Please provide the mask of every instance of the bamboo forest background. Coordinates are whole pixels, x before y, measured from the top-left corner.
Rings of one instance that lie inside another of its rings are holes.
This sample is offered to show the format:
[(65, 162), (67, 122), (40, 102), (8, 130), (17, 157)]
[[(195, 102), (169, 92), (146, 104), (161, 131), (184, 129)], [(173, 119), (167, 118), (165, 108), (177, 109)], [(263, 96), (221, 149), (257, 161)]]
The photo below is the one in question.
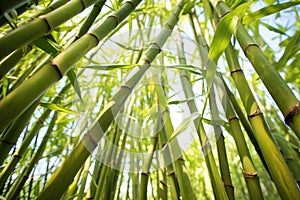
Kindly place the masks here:
[(300, 199), (300, 104), (299, 100), (300, 76), (300, 30), (299, 1), (262, 0), (258, 1), (228, 0), (224, 1), (214, 0), (170, 1), (142, 0), (56, 0), (1, 0), (0, 7), (0, 199), (189, 199)]

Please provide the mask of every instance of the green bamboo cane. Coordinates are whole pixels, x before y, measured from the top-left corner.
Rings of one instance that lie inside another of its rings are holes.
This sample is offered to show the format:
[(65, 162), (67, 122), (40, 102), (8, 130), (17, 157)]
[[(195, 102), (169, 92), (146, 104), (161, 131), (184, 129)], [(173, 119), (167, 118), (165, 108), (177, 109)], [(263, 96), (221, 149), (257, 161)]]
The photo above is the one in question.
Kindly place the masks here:
[(167, 179), (166, 172), (165, 168), (158, 170), (157, 173), (157, 198), (163, 200), (167, 200), (167, 196), (168, 192), (167, 181), (166, 183)]
[(29, 52), (32, 48), (31, 46), (26, 46), (26, 48), (22, 48), (18, 49), (13, 52), (8, 56), (0, 62), (0, 81), (4, 76), (4, 75), (8, 73), (18, 62), (23, 56)]
[[(105, 185), (107, 188), (107, 177), (108, 177), (110, 173), (109, 169), (111, 168), (107, 165), (104, 165), (101, 170), (101, 172), (99, 180), (97, 184), (97, 188), (94, 199), (106, 199), (104, 198), (103, 198), (105, 191)], [(106, 149), (104, 156), (104, 160), (105, 159), (109, 160), (111, 158), (112, 150), (112, 145), (113, 144), (109, 143), (104, 145), (108, 146), (103, 148)], [(117, 134), (113, 134), (114, 137)]]
[(68, 3), (49, 13), (41, 16), (25, 25), (19, 27), (11, 32), (0, 39), (0, 61), (6, 56), (15, 50), (25, 45), (30, 43), (41, 36), (46, 34), (52, 31), (52, 30), (73, 17), (74, 16), (81, 12), (87, 7), (93, 4), (96, 0), (73, 0)]
[[(167, 178), (165, 184), (169, 186), (170, 190), (172, 200), (173, 199), (180, 199), (180, 191), (177, 178), (175, 174), (173, 163), (165, 167), (165, 171), (167, 174)], [(158, 143), (161, 150), (166, 144), (167, 140), (167, 135), (164, 127), (161, 132), (161, 134), (159, 134), (159, 139)], [(166, 160), (171, 157), (171, 154), (169, 148), (168, 148), (164, 155), (164, 159), (167, 158)]]
[[(209, 142), (207, 141), (207, 137), (202, 123), (199, 118), (194, 121), (195, 126), (197, 129), (198, 136), (201, 144), (202, 146), (202, 150), (205, 156), (205, 159), (214, 193), (216, 199), (228, 199), (227, 194), (225, 190), (223, 181), (222, 181), (217, 168), (214, 157), (213, 156)], [(191, 99), (187, 102), (191, 113), (193, 113), (198, 112), (194, 99), (195, 96), (190, 83), (186, 72), (181, 70), (180, 77), (186, 98), (187, 99)], [(186, 61), (184, 55), (183, 45), (182, 42), (178, 45), (179, 59), (179, 63), (185, 65), (186, 65)]]
[[(221, 177), (224, 183), (224, 185), (227, 195), (229, 199), (234, 199), (234, 187), (232, 183), (228, 162), (223, 132), (219, 124), (213, 124), (216, 139), (219, 162)], [(212, 86), (210, 93), (209, 100), (209, 101), (212, 118), (213, 121), (218, 120), (219, 120), (219, 114), (216, 100), (216, 96), (215, 91)]]
[(68, 188), (68, 189), (63, 195), (60, 199), (65, 200), (63, 199), (67, 200), (71, 198), (76, 196), (76, 191), (77, 193), (80, 178), (83, 171), (83, 170), (84, 165), (79, 171), (77, 175), (72, 183)]
[[(196, 197), (192, 189), (192, 188), (189, 177), (186, 171), (183, 160), (182, 156), (181, 156), (176, 160), (175, 160), (173, 164), (174, 166), (176, 177), (177, 177), (180, 191), (180, 193), (183, 199), (196, 199)], [(170, 138), (174, 130), (173, 131), (173, 126), (171, 121), (170, 114), (169, 110), (168, 110), (166, 98), (161, 84), (158, 83), (159, 79), (157, 74), (153, 76), (156, 83), (155, 88), (157, 95), (159, 105), (163, 107), (164, 109), (162, 115), (164, 122), (165, 131), (168, 139), (169, 138)], [(173, 156), (173, 150), (174, 152), (180, 148), (177, 142), (177, 140), (174, 145), (175, 146), (170, 146), (170, 153), (171, 159)]]
[(231, 44), (229, 44), (225, 51), (226, 56), (229, 67), (233, 78), (235, 82), (240, 95), (247, 112), (250, 123), (252, 125), (253, 131), (263, 155), (265, 159), (273, 181), (276, 185), (280, 195), (284, 198), (294, 199), (300, 196), (300, 192), (297, 187), (293, 178), (289, 171), (287, 166), (281, 154), (274, 141), (260, 109), (253, 96), (249, 86), (240, 66), (237, 57), (233, 48)]
[[(32, 140), (36, 135), (43, 125), (45, 120), (46, 120), (51, 112), (51, 110), (47, 109), (38, 119), (35, 123), (34, 125), (23, 141), (19, 148), (15, 151), (13, 155), (6, 165), (4, 169), (1, 171), (0, 176), (0, 188), (2, 188), (10, 174), (12, 173), (16, 166), (18, 162), (23, 156)], [(58, 95), (59, 96), (55, 97), (52, 103), (56, 104), (62, 97), (63, 94), (70, 88), (70, 84), (67, 84), (61, 91)]]
[[(155, 56), (159, 53), (161, 48), (171, 33), (173, 28), (177, 22), (185, 1), (181, 1), (175, 8), (163, 30), (153, 43), (150, 46), (141, 60), (140, 63), (139, 69), (126, 81), (112, 98), (112, 99), (100, 114), (95, 125), (93, 125), (89, 132), (85, 133), (82, 139), (74, 148), (71, 152), (68, 158), (55, 173), (43, 191), (39, 194), (38, 199), (51, 199), (60, 197), (65, 189), (72, 181), (77, 172), (90, 154), (89, 150), (95, 150), (97, 143), (114, 119), (112, 111), (119, 111), (135, 86), (150, 66), (150, 63), (154, 60)], [(111, 22), (115, 22), (117, 16), (119, 16), (119, 21), (127, 16), (137, 5), (141, 1), (127, 1), (116, 14), (109, 18), (102, 24), (104, 24), (93, 31), (93, 34), (102, 38), (112, 29), (117, 25)], [(81, 40), (84, 39), (84, 36), (75, 42), (71, 47), (78, 46), (75, 44), (81, 44)], [(94, 38), (95, 37), (89, 34), (85, 36)], [(70, 55), (70, 51), (67, 51), (66, 55)], [(86, 149), (87, 144), (91, 149)], [(94, 133), (98, 135), (90, 135)], [(105, 32), (103, 34), (103, 27)]]
[(18, 178), (17, 178), (7, 194), (6, 197), (8, 200), (13, 199), (11, 200), (16, 199), (23, 187), (28, 178), (32, 171), (32, 170), (39, 160), (43, 153), (46, 148), (46, 145), (55, 125), (55, 121), (57, 120), (57, 112), (55, 112), (49, 125), (46, 133), (40, 145), (23, 171)]
[(274, 134), (274, 137), (281, 151), (288, 166), (293, 175), (293, 176), (297, 183), (300, 188), (300, 170), (299, 172), (300, 167), (300, 163), (298, 158), (297, 153), (293, 147), (285, 138), (280, 135)]
[[(139, 198), (137, 199), (142, 200), (147, 199), (147, 186), (149, 178), (149, 171), (150, 167), (156, 147), (158, 141), (158, 137), (157, 135), (151, 138), (152, 142), (148, 150), (144, 163), (142, 167), (141, 179), (140, 183)], [(160, 119), (158, 117), (158, 123), (161, 123)], [(158, 127), (158, 125), (155, 126)], [(157, 133), (157, 131), (154, 132)]]
[(252, 129), (251, 126), (245, 116), (233, 93), (230, 91), (226, 83), (224, 82), (223, 82), (227, 95), (231, 103), (231, 104), (235, 111), (246, 132), (249, 138), (261, 160), (265, 168), (268, 172), (269, 174), (269, 170), (267, 165), (257, 141), (255, 137)]
[[(274, 100), (281, 111), (285, 119), (285, 123), (290, 126), (300, 140), (300, 102), (293, 93), (291, 89), (288, 87), (287, 83), (283, 80), (278, 72), (275, 68), (265, 56), (262, 51), (258, 45), (252, 38), (248, 33), (242, 24), (238, 22), (236, 31), (235, 36), (248, 59), (250, 61)], [(230, 10), (223, 1), (215, 0), (211, 0), (211, 2), (215, 8), (219, 12), (220, 16), (222, 16), (231, 11)]]
[[(50, 63), (45, 65), (29, 79), (8, 95), (0, 101), (0, 131), (4, 129), (11, 121), (23, 112), (26, 107), (27, 107), (37, 98), (49, 87), (54, 83), (61, 79), (63, 75), (69, 71), (74, 63), (75, 63), (87, 53), (91, 49), (94, 47), (110, 32), (133, 11), (135, 7), (142, 0), (136, 0), (134, 1), (129, 1), (125, 2), (123, 6), (117, 11), (112, 15), (108, 17), (105, 21), (90, 33), (85, 34), (85, 35), (74, 43), (68, 48), (60, 54), (53, 59)], [(10, 113), (10, 116), (5, 115), (4, 117), (4, 113)]]
[(90, 185), (87, 192), (86, 191), (85, 199), (94, 199), (95, 194), (96, 190), (96, 184), (99, 180), (99, 174), (101, 170), (101, 166), (103, 165), (100, 165), (100, 161), (97, 159), (95, 162), (93, 171), (92, 176), (92, 182), (91, 180)]
[(89, 15), (84, 22), (76, 36), (75, 35), (74, 41), (78, 39), (85, 34), (86, 34), (94, 22), (96, 18), (99, 14), (101, 12), (102, 8), (104, 5), (106, 1), (107, 0), (98, 0), (93, 7), (93, 8)]
[(0, 161), (1, 165), (6, 158), (12, 147), (15, 145), (18, 138), (21, 134), (23, 130), (29, 121), (34, 111), (38, 105), (40, 103), (37, 101), (29, 107), (17, 120), (13, 123), (0, 139), (0, 151), (1, 149)]
[[(239, 119), (236, 116), (228, 98), (229, 97), (225, 97), (226, 101), (226, 116), (229, 122), (230, 128), (231, 126), (232, 131), (231, 133), (235, 141), (239, 155), (243, 168), (243, 172), (247, 187), (249, 192), (250, 198), (251, 199), (263, 199), (263, 197), (261, 189), (259, 182), (259, 177), (257, 172), (255, 168), (249, 151), (247, 147), (247, 143), (246, 142), (239, 123)], [(224, 90), (224, 88), (221, 89)]]
[(82, 200), (84, 197), (84, 192), (86, 185), (88, 177), (89, 171), (90, 166), (91, 168), (91, 156), (86, 162), (83, 169), (82, 177), (79, 190), (78, 191), (77, 199), (80, 200)]

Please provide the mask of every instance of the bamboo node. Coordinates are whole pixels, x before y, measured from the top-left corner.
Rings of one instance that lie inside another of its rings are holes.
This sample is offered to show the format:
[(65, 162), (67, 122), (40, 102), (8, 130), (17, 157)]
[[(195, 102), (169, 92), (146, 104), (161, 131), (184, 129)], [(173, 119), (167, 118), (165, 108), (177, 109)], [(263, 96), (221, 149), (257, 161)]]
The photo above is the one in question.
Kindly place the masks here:
[(137, 5), (132, 1), (127, 1), (123, 4), (127, 3), (132, 5), (132, 8), (135, 8)]
[(255, 178), (259, 177), (257, 172), (252, 173), (248, 172), (247, 172), (243, 170), (244, 179), (245, 178)]
[(169, 26), (167, 27), (171, 30), (175, 27), (173, 26), (167, 22), (166, 24), (165, 22), (165, 26)]
[(42, 126), (44, 122), (44, 120), (40, 118), (39, 118), (37, 120)]
[(187, 99), (187, 103), (190, 104), (188, 103), (194, 102), (194, 97), (191, 97)]
[(173, 170), (171, 171), (168, 173), (167, 172), (167, 176), (170, 176), (175, 175), (175, 171)]
[(167, 107), (162, 111), (162, 116), (165, 112), (169, 112), (169, 108)]
[(229, 122), (233, 120), (238, 120), (239, 118), (235, 116), (228, 119)]
[(167, 185), (164, 180), (159, 180), (159, 184), (160, 183), (165, 186), (167, 186)]
[(149, 172), (144, 172), (144, 170), (141, 174), (141, 175), (148, 176), (149, 176)]
[(243, 70), (241, 69), (237, 69), (230, 71), (230, 73), (231, 75), (237, 72), (243, 72)]
[(111, 17), (115, 19), (116, 25), (117, 26), (118, 25), (120, 21), (118, 16), (114, 15), (110, 15), (109, 17), (108, 15), (108, 18)]
[(228, 187), (234, 189), (234, 187), (231, 183), (227, 183), (223, 182), (224, 186), (224, 187)]
[(179, 20), (179, 19), (178, 15), (172, 12), (171, 15), (175, 16), (177, 21)]
[(300, 111), (300, 102), (297, 102), (297, 103), (293, 108), (285, 117), (285, 123), (288, 124), (293, 122), (293, 117), (299, 113)]
[(211, 152), (211, 146), (209, 142), (207, 142), (203, 145), (202, 146), (202, 153), (205, 155), (207, 155), (210, 150)]
[(143, 61), (149, 65), (150, 67), (151, 63), (146, 55), (143, 55), (141, 59)]
[(88, 130), (85, 135), (86, 137), (87, 135), (87, 139), (90, 141), (88, 141), (90, 146), (90, 144), (94, 146), (91, 148), (95, 149), (98, 145), (94, 138), (93, 137), (90, 131)]
[(128, 90), (132, 91), (132, 87), (131, 87), (127, 85), (121, 85), (121, 88), (130, 89)]
[(87, 34), (93, 37), (97, 40), (97, 45), (100, 41), (100, 40), (97, 36), (97, 35), (91, 32), (90, 32)]
[(254, 112), (248, 115), (248, 116), (250, 119), (258, 115), (261, 115), (262, 113), (260, 109), (258, 107)]
[(61, 71), (58, 65), (52, 60), (50, 62), (50, 66), (52, 66), (55, 70), (59, 76), (59, 80), (60, 79), (63, 77), (63, 73)]
[(13, 156), (14, 157), (19, 159), (23, 157), (22, 156), (16, 153), (14, 153)]
[(38, 18), (44, 21), (46, 23), (49, 33), (52, 29), (52, 28), (48, 20), (45, 15), (41, 15), (43, 16), (39, 16)]
[(255, 43), (249, 43), (248, 45), (247, 43), (243, 49), (245, 56), (246, 54), (246, 52), (249, 47), (254, 46), (258, 47), (259, 49), (259, 45)]
[(156, 46), (159, 51), (159, 54), (161, 52), (161, 48), (158, 43), (154, 42), (152, 43), (150, 43), (150, 49), (152, 45), (155, 46)]

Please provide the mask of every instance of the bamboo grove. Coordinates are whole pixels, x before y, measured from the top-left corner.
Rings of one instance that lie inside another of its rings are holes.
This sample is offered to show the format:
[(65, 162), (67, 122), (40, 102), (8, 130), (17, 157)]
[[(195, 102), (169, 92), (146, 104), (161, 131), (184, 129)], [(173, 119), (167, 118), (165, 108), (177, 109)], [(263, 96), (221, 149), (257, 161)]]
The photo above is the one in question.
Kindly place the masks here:
[(2, 0), (0, 6), (0, 199), (141, 199), (286, 199), (291, 200), (300, 199), (300, 66), (300, 2), (295, 1), (181, 0), (176, 1), (136, 0), (42, 0), (26, 0), (16, 1)]

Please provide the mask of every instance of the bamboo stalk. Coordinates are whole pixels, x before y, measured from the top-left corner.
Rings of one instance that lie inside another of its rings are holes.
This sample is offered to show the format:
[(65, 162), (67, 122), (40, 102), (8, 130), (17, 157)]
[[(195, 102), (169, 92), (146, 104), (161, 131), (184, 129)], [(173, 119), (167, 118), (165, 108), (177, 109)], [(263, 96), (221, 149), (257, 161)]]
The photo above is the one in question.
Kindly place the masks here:
[(228, 64), (230, 68), (231, 74), (235, 82), (240, 95), (247, 112), (250, 123), (252, 125), (253, 131), (266, 162), (271, 175), (272, 179), (277, 187), (280, 195), (285, 198), (295, 199), (298, 196), (300, 196), (300, 192), (297, 187), (280, 152), (275, 143), (272, 137), (269, 129), (265, 121), (261, 111), (252, 93), (245, 77), (241, 69), (234, 50), (231, 44), (229, 44), (225, 51), (226, 56)]
[(57, 112), (55, 112), (49, 125), (46, 133), (40, 145), (23, 171), (18, 178), (17, 178), (12, 186), (6, 196), (7, 199), (10, 200), (16, 199), (23, 187), (29, 176), (32, 171), (32, 170), (39, 160), (43, 153), (46, 148), (46, 146), (48, 139), (49, 139), (55, 125), (55, 122), (57, 118)]
[(21, 134), (23, 130), (29, 121), (32, 115), (39, 103), (37, 100), (36, 102), (29, 107), (17, 120), (12, 123), (12, 124), (8, 129), (3, 135), (0, 139), (0, 148), (1, 152), (0, 159), (0, 164), (2, 164), (5, 159), (13, 146), (16, 144), (17, 140)]
[[(224, 182), (224, 186), (228, 197), (230, 199), (234, 199), (234, 186), (233, 186), (230, 174), (230, 170), (229, 168), (227, 155), (225, 145), (224, 137), (223, 132), (220, 125), (216, 124), (213, 124), (217, 146), (218, 156), (221, 175), (222, 181)], [(216, 100), (216, 96), (215, 91), (212, 85), (210, 92), (209, 100), (211, 113), (212, 117), (212, 121), (220, 120), (219, 113)]]
[[(232, 131), (231, 133), (235, 141), (239, 155), (243, 168), (243, 173), (246, 183), (250, 197), (250, 199), (263, 199), (263, 197), (261, 189), (259, 182), (259, 177), (257, 172), (255, 168), (249, 151), (247, 147), (247, 144), (241, 129), (239, 122), (239, 120), (235, 114), (229, 99), (227, 95), (226, 98), (226, 116), (229, 122), (230, 128), (231, 126)], [(224, 90), (224, 88), (221, 89)]]
[(25, 25), (19, 27), (11, 32), (0, 39), (0, 61), (6, 56), (15, 50), (25, 45), (30, 43), (41, 36), (46, 34), (52, 31), (52, 30), (71, 18), (81, 12), (87, 7), (93, 4), (96, 0), (73, 0), (68, 3), (49, 13), (45, 15), (41, 16)]
[[(285, 119), (285, 123), (290, 126), (295, 133), (300, 140), (300, 101), (296, 97), (285, 81), (282, 78), (278, 72), (275, 68), (266, 57), (256, 42), (252, 38), (248, 33), (242, 24), (238, 22), (236, 31), (235, 36), (237, 39), (246, 56), (252, 64), (254, 68), (260, 77), (262, 81), (270, 93), (272, 97), (281, 111)], [(226, 6), (225, 2), (217, 0), (211, 0), (211, 2), (215, 8), (219, 13), (220, 16), (223, 16), (227, 13), (231, 10)]]
[(14, 67), (23, 56), (29, 52), (32, 48), (31, 46), (27, 46), (26, 48), (22, 48), (18, 49), (13, 52), (8, 56), (0, 62), (0, 80)]
[[(126, 81), (112, 98), (110, 102), (99, 115), (98, 119), (89, 131), (85, 134), (80, 142), (74, 147), (69, 156), (52, 177), (45, 189), (39, 194), (38, 199), (51, 199), (60, 197), (65, 189), (72, 181), (79, 169), (93, 150), (96, 148), (98, 142), (101, 138), (112, 122), (114, 118), (112, 111), (118, 112), (122, 108), (124, 103), (131, 93), (132, 90), (139, 81), (143, 75), (150, 66), (150, 63), (154, 60), (155, 56), (159, 53), (161, 48), (171, 33), (173, 28), (177, 22), (185, 1), (181, 1), (175, 8), (172, 15), (169, 18), (163, 30), (156, 39), (155, 42), (151, 44), (140, 62), (139, 69)], [(136, 0), (137, 1), (126, 2), (122, 8), (114, 15), (110, 17), (101, 25), (92, 32), (98, 37), (102, 38), (109, 32), (107, 30), (109, 26), (111, 30), (117, 25), (115, 16), (118, 16), (119, 21), (123, 19), (131, 12), (140, 1)], [(73, 47), (84, 38), (84, 36), (75, 42), (71, 47)], [(85, 36), (94, 38), (96, 36), (87, 35)], [(70, 56), (70, 50), (65, 54)], [(102, 32), (104, 27), (106, 32), (102, 33)], [(66, 64), (66, 63), (57, 62), (57, 63)], [(90, 149), (87, 149), (88, 145)]]
[[(18, 162), (23, 156), (32, 140), (36, 135), (43, 125), (45, 120), (46, 120), (51, 112), (51, 110), (47, 109), (39, 118), (35, 123), (34, 125), (23, 141), (19, 148), (15, 151), (13, 155), (4, 168), (1, 172), (0, 175), (0, 188), (2, 188), (7, 180), (7, 179), (13, 171), (15, 168)], [(55, 97), (52, 103), (56, 104), (61, 98), (64, 93), (70, 88), (70, 84), (67, 84), (61, 91), (58, 95), (59, 96)]]
[(226, 83), (224, 82), (223, 81), (228, 98), (230, 101), (232, 106), (244, 128), (255, 149), (261, 160), (265, 168), (268, 172), (269, 173), (268, 167), (266, 162), (260, 149), (257, 141), (255, 137), (251, 126), (245, 116), (243, 112), (233, 94), (229, 89)]
[[(211, 151), (211, 147), (207, 139), (207, 137), (202, 123), (200, 118), (199, 118), (194, 121), (194, 122), (200, 142), (202, 146), (202, 150), (205, 157), (206, 164), (208, 169), (211, 182), (213, 189), (214, 195), (216, 199), (228, 199), (227, 194), (224, 187), (224, 184), (220, 176), (216, 165), (215, 160)], [(187, 73), (185, 71), (181, 71), (180, 76), (180, 77), (186, 98), (187, 99), (191, 99), (188, 101), (188, 105), (191, 113), (193, 113), (198, 112), (194, 99), (194, 93), (192, 89), (192, 87), (188, 79)], [(184, 54), (184, 50), (182, 42), (178, 45), (179, 59), (179, 63), (185, 65), (186, 63), (185, 57)]]

